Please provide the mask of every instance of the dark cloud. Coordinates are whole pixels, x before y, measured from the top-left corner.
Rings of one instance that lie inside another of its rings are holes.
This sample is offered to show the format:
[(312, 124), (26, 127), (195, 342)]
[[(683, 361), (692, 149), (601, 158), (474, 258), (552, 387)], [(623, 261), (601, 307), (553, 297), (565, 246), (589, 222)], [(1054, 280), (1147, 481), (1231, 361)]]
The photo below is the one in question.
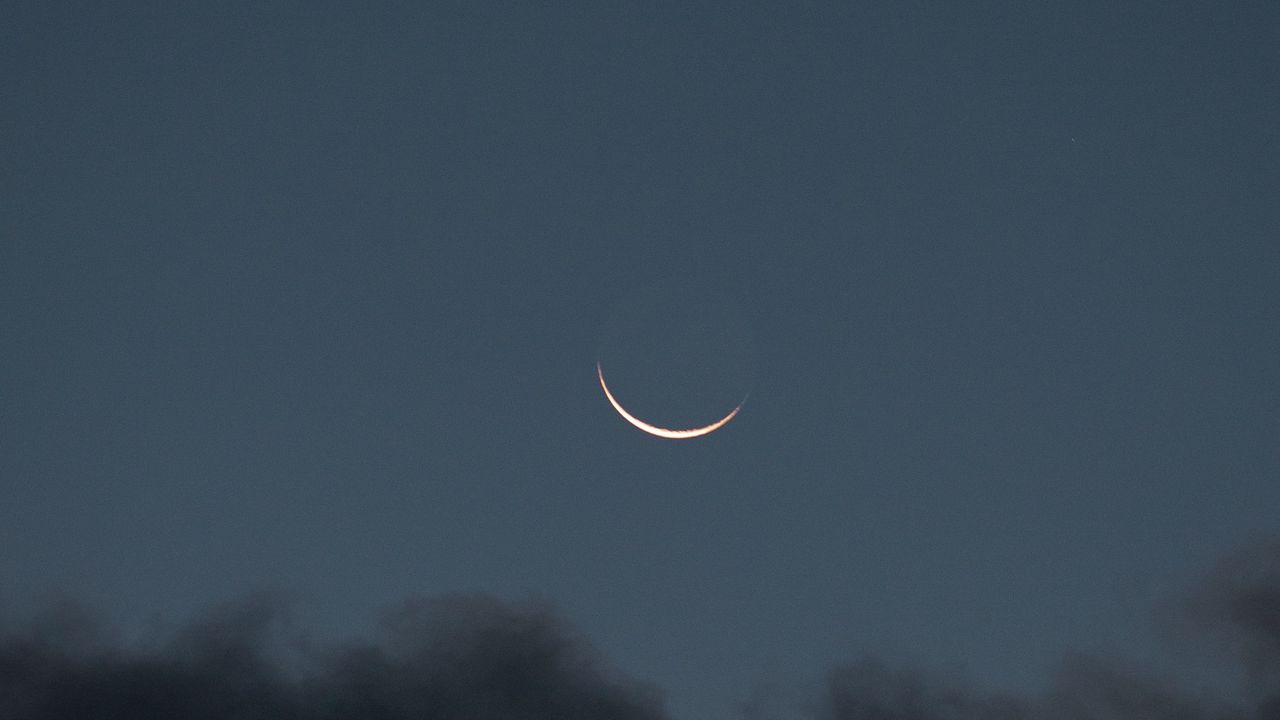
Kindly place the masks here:
[(665, 716), (652, 689), (617, 676), (572, 629), (546, 609), (509, 605), (489, 598), (468, 596), (410, 602), (385, 617), (383, 642), (313, 650), (290, 635), (280, 603), (269, 597), (257, 597), (227, 606), (181, 631), (158, 649), (124, 649), (97, 633), (82, 613), (61, 610), (0, 642), (0, 718), (20, 720), (86, 720), (96, 718), (215, 720), (344, 720), (457, 719), (656, 720)]
[(1201, 588), (1190, 600), (1191, 617), (1199, 621), (1200, 630), (1225, 641), (1228, 651), (1244, 663), (1250, 681), (1259, 692), (1280, 694), (1280, 538), (1256, 544), (1238, 551), (1220, 562)]
[(1030, 717), (1051, 720), (1232, 720), (1254, 717), (1237, 704), (1210, 695), (1206, 692), (1186, 689), (1173, 682), (1139, 670), (1121, 665), (1118, 661), (1084, 656), (1067, 658), (1058, 674), (1048, 697)]
[[(82, 608), (64, 601), (51, 603), (46, 613), (20, 631), (0, 636), (0, 720), (91, 720), (95, 718), (214, 720), (387, 720), (414, 719), (519, 720), (663, 720), (666, 716), (655, 689), (618, 675), (573, 628), (545, 606), (511, 604), (478, 595), (412, 600), (383, 615), (381, 640), (316, 649), (294, 631), (280, 599), (263, 594), (225, 606), (150, 648), (118, 642)], [(820, 696), (808, 702), (779, 701), (779, 694), (763, 690), (739, 708), (744, 720), (1165, 720), (1280, 720), (1280, 541), (1242, 551), (1223, 562), (1185, 604), (1196, 623), (1242, 672), (1241, 697), (1216, 697), (1112, 659), (1078, 656), (1067, 657), (1040, 696), (1010, 698), (869, 658), (831, 670)]]
[[(803, 706), (780, 709), (757, 697), (740, 713), (744, 720), (1001, 720), (1280, 720), (1280, 542), (1267, 542), (1243, 550), (1221, 563), (1183, 605), (1199, 629), (1202, 642), (1214, 657), (1228, 658), (1240, 669), (1246, 690), (1228, 699), (1136, 668), (1119, 660), (1076, 655), (1065, 659), (1040, 696), (1016, 699), (986, 692), (914, 669), (892, 666), (870, 658), (831, 670), (819, 699)], [(1214, 653), (1225, 644), (1229, 654)]]
[(1115, 661), (1075, 656), (1065, 661), (1045, 694), (1035, 698), (1014, 698), (985, 692), (910, 669), (892, 668), (872, 659), (837, 669), (830, 674), (826, 692), (816, 710), (806, 714), (815, 720), (1219, 720), (1276, 719), (1264, 714), (1250, 714), (1236, 704), (1179, 688), (1176, 684), (1133, 670), (1120, 667)]
[(831, 673), (828, 684), (826, 702), (820, 713), (821, 720), (844, 720), (852, 718), (865, 718), (879, 720), (929, 720), (936, 718), (950, 720), (1016, 720), (1027, 717), (1026, 710), (1016, 700), (978, 693), (959, 685), (945, 683), (917, 672), (891, 668), (876, 660), (868, 660), (840, 668)]

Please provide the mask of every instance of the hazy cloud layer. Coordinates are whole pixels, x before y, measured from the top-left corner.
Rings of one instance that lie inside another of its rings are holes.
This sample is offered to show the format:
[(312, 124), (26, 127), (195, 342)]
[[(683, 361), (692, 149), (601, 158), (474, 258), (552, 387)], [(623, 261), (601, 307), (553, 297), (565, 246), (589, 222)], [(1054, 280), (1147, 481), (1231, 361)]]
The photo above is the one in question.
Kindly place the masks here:
[(1240, 697), (1222, 698), (1163, 679), (1119, 660), (1081, 656), (1066, 657), (1042, 696), (1031, 698), (1001, 697), (915, 671), (888, 667), (875, 660), (866, 660), (831, 671), (824, 696), (810, 709), (796, 713), (817, 720), (1280, 720), (1280, 542), (1270, 542), (1243, 550), (1222, 562), (1184, 604), (1210, 657), (1239, 666), (1246, 688)]
[(106, 643), (81, 614), (61, 612), (0, 643), (0, 718), (22, 720), (116, 718), (182, 720), (389, 720), (435, 718), (584, 720), (602, 718), (649, 720), (665, 717), (654, 691), (610, 672), (587, 644), (554, 615), (542, 609), (508, 605), (485, 597), (456, 597), (411, 602), (385, 617), (383, 642), (312, 651), (290, 646), (278, 603), (259, 597), (231, 605), (181, 631), (161, 649), (125, 651)]
[[(152, 648), (128, 648), (112, 640), (87, 613), (73, 605), (52, 606), (44, 617), (0, 638), (0, 718), (18, 720), (90, 720), (98, 718), (213, 720), (396, 720), (405, 719), (532, 720), (658, 720), (666, 718), (657, 690), (619, 675), (564, 621), (544, 607), (511, 604), (481, 596), (457, 596), (411, 601), (384, 615), (381, 641), (318, 649), (308, 647), (285, 621), (281, 603), (263, 595), (224, 606)], [(1224, 561), (1185, 604), (1208, 649), (1241, 668), (1243, 697), (1221, 698), (1183, 687), (1113, 659), (1067, 657), (1040, 697), (1004, 697), (870, 659), (831, 670), (822, 696), (789, 709), (757, 698), (741, 713), (745, 720), (1049, 720), (1280, 720), (1280, 542), (1253, 547)]]

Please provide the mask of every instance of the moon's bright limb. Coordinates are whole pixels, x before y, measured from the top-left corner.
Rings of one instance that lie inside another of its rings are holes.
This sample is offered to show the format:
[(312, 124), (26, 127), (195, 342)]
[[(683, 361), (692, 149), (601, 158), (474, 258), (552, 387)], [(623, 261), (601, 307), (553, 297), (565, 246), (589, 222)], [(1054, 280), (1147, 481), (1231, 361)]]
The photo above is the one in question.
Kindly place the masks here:
[(645, 422), (637, 418), (624, 409), (614, 397), (605, 382), (601, 366), (598, 361), (597, 366), (599, 382), (608, 400), (613, 407), (624, 419), (637, 428), (649, 434), (668, 439), (687, 439), (703, 436), (715, 431), (726, 424), (737, 415), (745, 403), (745, 399), (723, 418), (711, 424), (702, 427), (677, 430), (658, 427)]

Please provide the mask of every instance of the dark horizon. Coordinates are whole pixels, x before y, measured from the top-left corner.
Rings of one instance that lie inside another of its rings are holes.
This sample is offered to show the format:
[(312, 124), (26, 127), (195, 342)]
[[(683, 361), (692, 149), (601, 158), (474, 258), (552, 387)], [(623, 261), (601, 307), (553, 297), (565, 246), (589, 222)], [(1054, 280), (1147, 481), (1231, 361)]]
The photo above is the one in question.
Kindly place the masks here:
[[(260, 593), (212, 608), (203, 618), (163, 634), (153, 628), (146, 639), (124, 640), (89, 609), (66, 598), (48, 605), (21, 628), (0, 632), (0, 716), (33, 720), (126, 716), (133, 719), (265, 717), (293, 720), (335, 720), (339, 718), (485, 718), (659, 720), (670, 718), (660, 684), (629, 676), (547, 602), (460, 594), (408, 599), (379, 613), (378, 638), (320, 643), (291, 618), (289, 599), (279, 594)], [(1280, 711), (1280, 539), (1269, 539), (1231, 553), (1173, 605), (1177, 613), (1163, 619), (1166, 633), (1202, 653), (1201, 661), (1233, 669), (1226, 685), (1174, 677), (1125, 658), (1068, 653), (1035, 693), (1013, 694), (983, 688), (927, 662), (908, 663), (867, 656), (848, 659), (801, 685), (783, 676), (758, 678), (735, 699), (733, 716), (745, 720), (965, 720), (1153, 720), (1275, 720)]]

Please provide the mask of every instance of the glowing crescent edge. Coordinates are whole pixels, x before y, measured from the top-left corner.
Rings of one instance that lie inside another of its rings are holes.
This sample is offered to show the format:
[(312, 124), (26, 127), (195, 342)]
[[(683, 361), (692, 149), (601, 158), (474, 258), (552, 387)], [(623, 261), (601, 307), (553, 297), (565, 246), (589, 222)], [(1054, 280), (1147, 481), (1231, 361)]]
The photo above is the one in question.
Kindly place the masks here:
[(632, 415), (620, 405), (607, 386), (604, 379), (601, 365), (598, 361), (597, 370), (600, 384), (608, 400), (613, 407), (624, 419), (637, 428), (645, 432), (659, 437), (671, 439), (687, 439), (703, 436), (715, 431), (726, 424), (736, 416), (746, 402), (745, 398), (727, 415), (718, 421), (703, 427), (679, 430), (663, 428), (646, 423)]

